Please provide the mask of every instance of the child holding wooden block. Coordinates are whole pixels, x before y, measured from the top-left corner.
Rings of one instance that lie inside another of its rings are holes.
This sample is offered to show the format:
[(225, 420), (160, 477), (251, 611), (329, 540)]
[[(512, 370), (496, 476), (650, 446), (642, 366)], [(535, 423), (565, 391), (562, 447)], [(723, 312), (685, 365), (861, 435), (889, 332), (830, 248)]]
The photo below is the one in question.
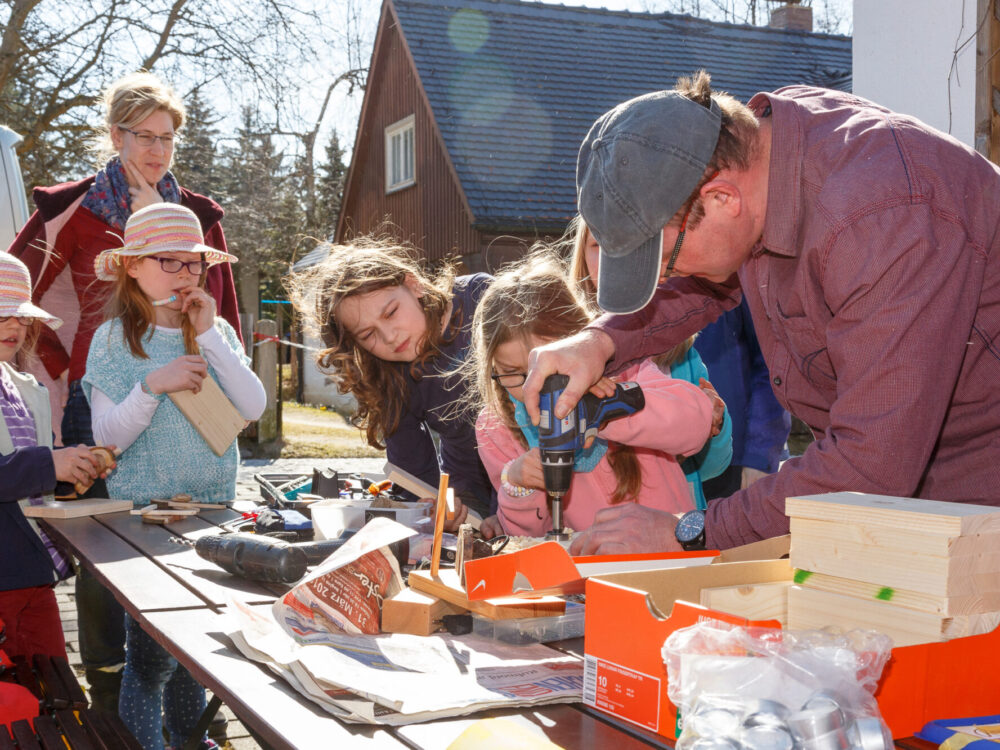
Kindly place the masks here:
[[(119, 470), (106, 482), (110, 497), (132, 499), (136, 506), (145, 506), (153, 499), (186, 493), (199, 503), (221, 503), (234, 498), (238, 457), (235, 439), (219, 457), (166, 394), (190, 390), (198, 392), (207, 377), (215, 380), (245, 420), (257, 419), (265, 408), (265, 393), (231, 325), (215, 315), (216, 305), (201, 283), (210, 264), (236, 261), (232, 255), (205, 245), (200, 224), (194, 213), (179, 204), (156, 203), (133, 213), (126, 223), (123, 247), (102, 252), (95, 261), (97, 277), (113, 283), (105, 322), (93, 335), (83, 385), (92, 410), (94, 438), (99, 442), (113, 442), (122, 449)], [(130, 617), (126, 617), (126, 657), (119, 707), (120, 715), (144, 748), (156, 750), (164, 747), (161, 716), (167, 695), (166, 726), (174, 746), (183, 745), (205, 706), (205, 690)]]
[(66, 658), (64, 637), (52, 582), (69, 574), (69, 561), (57, 551), (25, 517), (20, 504), (40, 502), (51, 495), (58, 481), (89, 484), (103, 472), (99, 459), (84, 445), (53, 449), (50, 405), (47, 390), (30, 375), (20, 372), (44, 324), (55, 330), (63, 322), (33, 304), (30, 276), (25, 265), (8, 253), (0, 252), (0, 476), (0, 539), (0, 618), (5, 626), (7, 639), (2, 649), (10, 656), (25, 656), (29, 662), (35, 653)]
[[(474, 379), (484, 407), (476, 426), (480, 456), (498, 489), (499, 513), (483, 523), (484, 535), (499, 533), (540, 537), (553, 528), (542, 479), (537, 427), (532, 426), (521, 400), (530, 349), (576, 333), (590, 323), (590, 314), (569, 281), (565, 264), (553, 254), (535, 254), (499, 274), (479, 304), (473, 325)], [(665, 375), (649, 359), (623, 372), (622, 381), (638, 381), (645, 398), (644, 410), (606, 425), (593, 446), (577, 453), (570, 490), (563, 499), (564, 522), (576, 531), (589, 528), (600, 510), (623, 503), (636, 503), (675, 513), (694, 509), (693, 499), (677, 457), (696, 453), (705, 444), (713, 424), (713, 401), (695, 385)]]
[[(348, 245), (334, 245), (325, 261), (292, 279), (290, 293), (297, 309), (327, 345), (317, 358), (318, 366), (335, 378), (341, 393), (352, 393), (359, 403), (352, 423), (365, 430), (368, 444), (387, 451), (388, 461), (436, 488), (441, 470), (449, 473), (452, 487), (463, 504), (487, 516), (493, 504), (492, 486), (475, 452), (474, 416), (466, 410), (468, 384), (453, 372), (466, 361), (473, 313), (491, 278), (485, 274), (455, 277), (454, 270), (447, 266), (435, 274), (425, 273), (405, 245), (361, 238)], [(466, 509), (460, 508), (447, 528), (458, 529)], [(440, 459), (429, 431), (440, 436)]]

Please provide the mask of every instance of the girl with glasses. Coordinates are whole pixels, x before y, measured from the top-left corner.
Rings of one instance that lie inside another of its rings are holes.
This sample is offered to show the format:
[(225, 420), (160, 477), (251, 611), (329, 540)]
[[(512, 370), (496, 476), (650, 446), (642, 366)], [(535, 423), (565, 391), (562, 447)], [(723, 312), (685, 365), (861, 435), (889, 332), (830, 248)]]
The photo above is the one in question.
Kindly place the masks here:
[[(451, 485), (464, 505), (483, 516), (489, 515), (493, 501), (489, 480), (476, 454), (473, 418), (466, 413), (467, 383), (453, 372), (467, 357), (473, 312), (491, 279), (486, 273), (457, 277), (449, 265), (432, 274), (422, 270), (410, 248), (393, 242), (361, 238), (348, 245), (333, 245), (326, 260), (292, 279), (289, 296), (310, 327), (322, 337), (326, 347), (317, 357), (318, 366), (333, 377), (342, 393), (352, 393), (358, 402), (352, 422), (365, 431), (369, 445), (386, 450), (388, 461), (434, 486), (438, 486), (440, 469), (449, 472)], [(440, 458), (429, 431), (439, 435)], [(464, 511), (449, 525), (457, 529)]]
[[(473, 355), (469, 367), (482, 408), (476, 426), (479, 454), (498, 491), (498, 514), (483, 523), (484, 535), (504, 534), (540, 537), (553, 528), (542, 479), (537, 427), (532, 425), (522, 403), (522, 387), (531, 348), (575, 334), (589, 323), (592, 315), (569, 281), (567, 265), (553, 253), (542, 250), (503, 270), (483, 296), (473, 322)], [(691, 510), (695, 505), (676, 456), (696, 453), (708, 439), (713, 420), (713, 402), (695, 385), (664, 375), (650, 360), (624, 371), (620, 380), (638, 382), (646, 399), (643, 411), (607, 424), (591, 447), (577, 452), (571, 489), (563, 499), (564, 524), (577, 531), (589, 528), (602, 508), (632, 502), (675, 513)]]
[[(157, 203), (133, 213), (125, 225), (124, 246), (98, 255), (94, 274), (113, 285), (105, 323), (94, 333), (82, 385), (92, 407), (94, 436), (99, 442), (116, 444), (121, 451), (118, 470), (107, 479), (108, 498), (130, 498), (138, 508), (156, 499), (186, 493), (199, 503), (223, 503), (235, 498), (238, 455), (235, 438), (223, 455), (217, 455), (166, 394), (188, 390), (199, 391), (206, 378), (213, 378), (246, 421), (257, 419), (264, 410), (266, 395), (232, 326), (215, 314), (216, 305), (201, 283), (209, 265), (236, 261), (236, 257), (205, 245), (197, 215), (177, 204)], [(146, 750), (163, 749), (163, 714), (172, 746), (180, 747), (191, 734), (205, 706), (205, 691), (130, 617), (125, 618), (126, 648), (119, 711), (125, 723)], [(201, 748), (216, 747), (203, 737)]]
[[(213, 200), (183, 188), (170, 170), (174, 153), (172, 140), (185, 123), (184, 103), (170, 87), (150, 73), (135, 73), (113, 82), (103, 94), (104, 118), (93, 145), (99, 171), (83, 180), (34, 189), (33, 198), (37, 208), (9, 249), (29, 267), (34, 285), (34, 301), (65, 319), (72, 336), (43, 332), (37, 347), (40, 364), (31, 371), (49, 389), (54, 431), (64, 444), (93, 444), (90, 408), (81, 386), (92, 335), (102, 321), (102, 313), (110, 285), (94, 277), (94, 261), (102, 251), (117, 246), (129, 216), (143, 207), (164, 201), (185, 206), (196, 213), (208, 246), (226, 252), (226, 242), (220, 222), (224, 211)], [(77, 576), (76, 587), (81, 656), (93, 704), (102, 710), (117, 711), (121, 664), (124, 658), (123, 608), (86, 569)], [(205, 288), (216, 304), (216, 310), (240, 334), (235, 288), (229, 263), (214, 265), (205, 276)], [(86, 496), (105, 497), (104, 482), (97, 481)]]

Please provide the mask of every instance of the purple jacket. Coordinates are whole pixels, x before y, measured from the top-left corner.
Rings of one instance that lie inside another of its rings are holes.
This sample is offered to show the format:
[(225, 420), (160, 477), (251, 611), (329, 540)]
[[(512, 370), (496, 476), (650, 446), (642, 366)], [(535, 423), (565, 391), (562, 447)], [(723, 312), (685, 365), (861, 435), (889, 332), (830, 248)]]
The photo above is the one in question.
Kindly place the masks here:
[(636, 315), (604, 318), (598, 325), (615, 339), (616, 356), (608, 366), (613, 372), (638, 358), (665, 350), (737, 304), (743, 288), (779, 403), (808, 424), (817, 438), (802, 456), (788, 460), (779, 472), (709, 506), (707, 528), (708, 545), (724, 548), (788, 532), (784, 503), (786, 496), (844, 490), (1000, 506), (1000, 210), (1000, 169), (965, 146), (916, 120), (840, 92), (797, 86), (755, 96), (749, 106), (759, 113), (770, 103), (774, 125), (764, 234), (737, 276), (722, 286), (689, 277), (672, 282)]

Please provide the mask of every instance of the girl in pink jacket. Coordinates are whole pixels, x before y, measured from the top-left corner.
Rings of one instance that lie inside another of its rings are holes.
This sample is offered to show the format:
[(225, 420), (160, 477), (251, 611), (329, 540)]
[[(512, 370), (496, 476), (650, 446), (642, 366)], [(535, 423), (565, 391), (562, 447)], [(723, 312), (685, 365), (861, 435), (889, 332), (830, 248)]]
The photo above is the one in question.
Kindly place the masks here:
[[(585, 305), (573, 292), (565, 263), (552, 253), (535, 253), (499, 275), (483, 295), (473, 321), (474, 367), (478, 393), (483, 407), (475, 428), (481, 460), (498, 492), (498, 514), (483, 523), (484, 534), (542, 536), (553, 527), (542, 480), (536, 427), (531, 424), (521, 400), (530, 349), (578, 332), (591, 321)], [(598, 510), (621, 502), (634, 502), (679, 514), (695, 506), (678, 458), (698, 452), (709, 437), (713, 419), (713, 403), (697, 386), (665, 375), (649, 360), (622, 372), (620, 380), (638, 382), (645, 396), (645, 408), (635, 415), (608, 423), (590, 448), (577, 452), (573, 482), (563, 501), (564, 523), (576, 532), (590, 527)]]

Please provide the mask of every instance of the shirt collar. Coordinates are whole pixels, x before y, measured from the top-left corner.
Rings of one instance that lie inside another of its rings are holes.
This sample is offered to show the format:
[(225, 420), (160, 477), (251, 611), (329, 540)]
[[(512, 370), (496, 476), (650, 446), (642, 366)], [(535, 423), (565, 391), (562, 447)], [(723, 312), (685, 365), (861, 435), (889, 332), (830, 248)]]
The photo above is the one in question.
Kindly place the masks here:
[(793, 257), (799, 255), (798, 236), (802, 204), (801, 175), (803, 152), (803, 131), (792, 101), (778, 93), (759, 93), (751, 99), (748, 106), (759, 116), (770, 106), (771, 114), (772, 142), (769, 167), (767, 205), (763, 235), (760, 241), (753, 251), (755, 255), (764, 251)]

